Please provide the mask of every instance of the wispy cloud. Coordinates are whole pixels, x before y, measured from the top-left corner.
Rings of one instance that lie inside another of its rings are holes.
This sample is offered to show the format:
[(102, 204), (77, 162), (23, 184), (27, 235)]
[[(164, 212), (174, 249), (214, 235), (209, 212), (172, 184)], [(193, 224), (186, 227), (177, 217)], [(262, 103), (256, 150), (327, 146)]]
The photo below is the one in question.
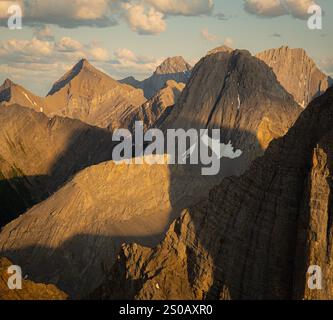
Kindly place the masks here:
[(321, 69), (327, 74), (332, 77), (333, 77), (333, 58), (326, 58), (318, 61), (318, 64)]
[(209, 15), (213, 12), (213, 4), (214, 6), (213, 0), (145, 0), (144, 2), (151, 5), (157, 10), (167, 15), (177, 15), (190, 16)]
[(201, 30), (201, 34), (202, 38), (208, 41), (213, 42), (218, 40), (218, 36), (209, 32), (207, 28), (205, 28)]
[(308, 8), (315, 3), (313, 0), (244, 0), (244, 7), (247, 12), (258, 16), (267, 17), (276, 17), (286, 15), (290, 15), (296, 18), (301, 19), (306, 19), (308, 16)]

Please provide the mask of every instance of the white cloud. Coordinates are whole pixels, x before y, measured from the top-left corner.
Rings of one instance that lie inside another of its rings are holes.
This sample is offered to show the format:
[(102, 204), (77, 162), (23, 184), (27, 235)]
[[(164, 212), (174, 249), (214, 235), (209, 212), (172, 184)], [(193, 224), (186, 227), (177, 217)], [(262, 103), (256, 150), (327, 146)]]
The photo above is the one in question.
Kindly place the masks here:
[(194, 16), (201, 15), (207, 15), (212, 13), (213, 5), (213, 0), (145, 0), (146, 3), (151, 5), (157, 10), (165, 14), (172, 15)]
[(250, 13), (260, 16), (267, 17), (275, 17), (285, 15), (291, 15), (296, 18), (300, 19), (304, 19), (308, 17), (308, 13), (307, 12), (309, 7), (316, 3), (312, 0), (245, 0), (244, 6), (245, 10)]
[(137, 76), (141, 78), (149, 75), (154, 72), (158, 65), (159, 65), (163, 62), (164, 58), (157, 58), (142, 56), (136, 54), (132, 51), (126, 48), (118, 48), (114, 53), (114, 59), (109, 62), (108, 69), (111, 74), (115, 74), (118, 78), (122, 78), (131, 75)]
[(56, 43), (57, 47), (57, 50), (61, 52), (75, 52), (83, 49), (83, 45), (80, 42), (69, 37), (63, 37)]
[(46, 57), (50, 57), (52, 55), (54, 48), (54, 43), (45, 41), (37, 40), (39, 39), (35, 38), (31, 40), (21, 40), (11, 39), (0, 43), (0, 58), (1, 58), (8, 63), (13, 62), (32, 60), (33, 56), (34, 57), (39, 60), (40, 60)]
[(321, 69), (327, 74), (332, 77), (333, 77), (333, 58), (326, 58), (318, 61), (318, 64)]
[(147, 9), (144, 5), (140, 4), (125, 3), (121, 6), (125, 11), (123, 15), (130, 28), (134, 31), (140, 34), (148, 34), (152, 35), (160, 33), (166, 31), (166, 23), (164, 19), (164, 14), (155, 10), (153, 7)]
[(51, 27), (47, 25), (39, 25), (34, 28), (34, 37), (40, 40), (45, 41), (52, 41), (54, 40), (54, 36)]
[(0, 1), (0, 19), (4, 20), (8, 18), (8, 7), (14, 3), (19, 4), (22, 8), (25, 25), (34, 26), (42, 24), (52, 24), (67, 28), (74, 28), (78, 26), (92, 26), (103, 27), (116, 24), (115, 17), (112, 16), (114, 5), (117, 1), (111, 0), (96, 0), (92, 1), (88, 0), (77, 0), (73, 1), (63, 0), (18, 0), (14, 1)]
[(82, 44), (78, 41), (68, 37), (64, 37), (57, 41), (48, 41), (39, 39), (35, 37), (30, 40), (22, 40), (12, 39), (4, 41), (0, 41), (0, 60), (4, 62), (1, 65), (2, 75), (13, 79), (14, 80), (23, 78), (27, 84), (42, 83), (44, 87), (46, 83), (50, 84), (81, 58), (86, 58), (90, 59), (94, 62), (108, 59), (107, 51), (97, 46), (86, 45)]
[(109, 52), (105, 49), (104, 48), (96, 47), (97, 48), (93, 48), (88, 51), (88, 59), (90, 56), (92, 60), (99, 61), (108, 61), (110, 58)]
[(9, 16), (8, 9), (11, 4), (16, 3), (20, 5), (23, 11), (24, 25), (41, 28), (41, 25), (56, 25), (65, 28), (75, 28), (81, 26), (105, 27), (117, 25), (119, 21), (124, 20), (132, 30), (140, 34), (149, 35), (157, 34), (165, 31), (167, 26), (166, 19), (172, 15), (192, 16), (211, 15), (213, 8), (213, 0), (93, 0), (77, 0), (73, 1), (63, 0), (27, 0), (5, 1), (0, 0), (0, 25), (5, 26)]
[(120, 48), (116, 50), (115, 53), (114, 52), (116, 58), (120, 60), (137, 61), (138, 59), (134, 52), (131, 51), (131, 50), (124, 48)]
[(233, 43), (234, 43), (233, 39), (229, 37), (226, 37), (224, 40), (224, 45), (231, 48), (233, 47)]
[(164, 59), (138, 55), (126, 48), (119, 48), (111, 55), (106, 49), (101, 47), (95, 42), (83, 44), (76, 40), (69, 37), (64, 37), (57, 41), (46, 41), (35, 38), (29, 40), (21, 40), (13, 39), (0, 41), (0, 60), (4, 61), (0, 66), (0, 73), (2, 78), (10, 78), (26, 86), (30, 89), (37, 89), (36, 93), (43, 95), (48, 91), (53, 82), (65, 73), (76, 63), (82, 58), (87, 58), (92, 64), (101, 69), (105, 70), (115, 78), (119, 79), (132, 75), (141, 79), (149, 76)]
[(204, 39), (209, 41), (212, 42), (216, 41), (218, 40), (218, 36), (209, 32), (207, 28), (205, 28), (201, 30), (201, 35)]

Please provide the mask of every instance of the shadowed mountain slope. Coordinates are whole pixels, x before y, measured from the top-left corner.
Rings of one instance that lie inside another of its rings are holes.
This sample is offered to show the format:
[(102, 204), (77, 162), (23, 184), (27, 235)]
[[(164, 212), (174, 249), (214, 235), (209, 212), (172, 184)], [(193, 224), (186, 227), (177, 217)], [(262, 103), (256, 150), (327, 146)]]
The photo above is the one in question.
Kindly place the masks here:
[(243, 152), (238, 164), (234, 164), (232, 174), (241, 174), (257, 156), (261, 156), (271, 140), (284, 135), (298, 117), (302, 110), (293, 99), (278, 82), (274, 73), (265, 63), (254, 57), (247, 51), (237, 50), (233, 51), (222, 49), (210, 54), (200, 60), (193, 70), (189, 81), (172, 112), (163, 125), (163, 128), (188, 129), (192, 128), (199, 129), (221, 129), (221, 138), (223, 143), (231, 142), (235, 149), (239, 149)]
[(87, 125), (79, 121), (60, 117), (48, 118), (42, 113), (38, 113), (28, 108), (17, 106), (0, 108), (0, 193), (1, 197), (0, 210), (0, 225), (4, 224), (23, 212), (33, 204), (38, 202), (51, 194), (74, 174), (85, 167), (111, 159), (113, 146), (112, 135), (109, 131)]
[[(244, 175), (225, 179), (222, 184), (211, 191), (208, 199), (184, 211), (181, 217), (174, 222), (162, 243), (153, 250), (134, 244), (124, 245), (114, 266), (105, 282), (91, 297), (101, 299), (296, 299), (333, 299), (333, 293), (333, 230), (332, 225), (333, 115), (333, 87), (322, 96), (313, 101), (285, 136), (271, 143), (264, 156), (256, 160)], [(310, 290), (307, 285), (308, 277), (307, 270), (312, 265), (321, 266), (323, 278), (322, 290)]]
[(8, 288), (8, 279), (12, 275), (8, 274), (8, 269), (12, 264), (8, 259), (4, 258), (0, 258), (0, 300), (67, 300), (67, 295), (63, 292), (58, 289), (53, 285), (48, 285), (35, 283), (31, 281), (23, 279), (22, 282), (22, 289), (12, 290)]

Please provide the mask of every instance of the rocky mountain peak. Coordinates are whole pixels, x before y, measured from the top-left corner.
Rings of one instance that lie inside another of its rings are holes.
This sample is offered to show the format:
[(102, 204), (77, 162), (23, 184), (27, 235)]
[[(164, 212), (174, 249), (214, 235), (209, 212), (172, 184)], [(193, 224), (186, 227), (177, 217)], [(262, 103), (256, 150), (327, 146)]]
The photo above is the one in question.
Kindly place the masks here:
[(62, 77), (57, 81), (56, 81), (48, 94), (48, 96), (52, 95), (54, 94), (60, 90), (76, 77), (81, 74), (87, 71), (94, 72), (100, 72), (87, 61), (89, 60), (82, 58), (79, 62), (74, 65), (70, 71), (69, 71)]
[(296, 48), (294, 49), (287, 46), (283, 46), (275, 49), (270, 49), (257, 54), (257, 57), (263, 61), (272, 68), (281, 84), (289, 93), (293, 95), (295, 99), (302, 107), (306, 107), (314, 98), (322, 94), (330, 86), (329, 81), (329, 77), (319, 70), (314, 61), (311, 57), (309, 57), (305, 50), (300, 48)]
[(156, 69), (155, 74), (160, 75), (167, 74), (171, 74), (187, 72), (191, 71), (192, 67), (185, 61), (183, 57), (179, 56), (175, 56), (177, 57), (170, 57), (168, 58)]
[(231, 52), (219, 52), (203, 57), (194, 68), (190, 79), (173, 110), (163, 126), (165, 128), (171, 128), (188, 130), (192, 128), (198, 129), (221, 129), (221, 135), (224, 144), (231, 141), (234, 148), (242, 150), (242, 156), (234, 162), (232, 168), (222, 162), (221, 167), (226, 167), (221, 172), (221, 176), (238, 175), (246, 170), (252, 161), (262, 154), (272, 140), (285, 134), (300, 114), (301, 109), (290, 94), (279, 84), (273, 71), (264, 63), (245, 50), (235, 50)]
[(0, 88), (9, 88), (14, 85), (16, 84), (11, 80), (8, 78), (6, 79), (5, 80), (3, 84), (2, 84)]

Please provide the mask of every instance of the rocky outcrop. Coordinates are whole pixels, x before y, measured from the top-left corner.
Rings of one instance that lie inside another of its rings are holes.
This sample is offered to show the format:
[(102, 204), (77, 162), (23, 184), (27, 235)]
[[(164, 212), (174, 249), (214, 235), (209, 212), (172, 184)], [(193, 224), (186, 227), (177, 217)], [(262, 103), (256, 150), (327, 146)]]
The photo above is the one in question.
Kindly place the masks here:
[(178, 56), (176, 57), (167, 58), (156, 70), (152, 76), (140, 82), (132, 77), (127, 78), (120, 81), (121, 83), (125, 83), (133, 86), (137, 88), (143, 89), (145, 97), (149, 99), (153, 98), (165, 85), (168, 80), (173, 80), (177, 82), (183, 83), (187, 83), (190, 77), (192, 68), (182, 57)]
[(6, 79), (0, 87), (0, 106), (7, 106), (11, 105), (16, 104), (30, 108), (41, 113), (44, 109), (44, 102), (43, 98), (37, 96), (32, 93), (21, 86), (13, 82), (9, 79)]
[(12, 264), (8, 259), (4, 258), (0, 258), (0, 300), (67, 300), (67, 295), (63, 292), (58, 289), (53, 285), (38, 284), (28, 280), (22, 279), (22, 288), (14, 290), (9, 289), (8, 284), (8, 279), (12, 275), (8, 274), (8, 269)]
[(128, 121), (125, 120), (126, 125), (133, 133), (136, 121), (142, 121), (144, 125), (144, 131), (148, 130), (149, 128), (153, 128), (160, 127), (164, 122), (171, 112), (181, 93), (185, 87), (185, 84), (181, 83), (178, 83), (173, 80), (168, 80), (166, 84), (156, 95), (141, 106), (138, 111), (134, 113), (129, 115)]
[(87, 60), (83, 59), (76, 64), (73, 68), (54, 84), (45, 100), (45, 113), (50, 116), (59, 115), (81, 120), (89, 124), (105, 128), (109, 126), (114, 129), (123, 126), (122, 120), (131, 112), (140, 106), (145, 100), (142, 90), (134, 88), (128, 85), (120, 83), (93, 67)]
[[(117, 261), (105, 282), (91, 297), (101, 299), (251, 299), (333, 299), (333, 293), (332, 201), (333, 139), (333, 87), (322, 96), (316, 99), (303, 113), (285, 137), (272, 142), (264, 156), (256, 160), (248, 171), (239, 178), (235, 177), (225, 179), (222, 184), (211, 191), (208, 199), (184, 211), (181, 217), (174, 222), (162, 243), (153, 249), (134, 244), (123, 245)], [(311, 265), (319, 266), (322, 271), (322, 290), (310, 290), (307, 285), (310, 276), (307, 272)]]
[(288, 47), (282, 47), (280, 48), (267, 50), (258, 54), (257, 57), (262, 60), (273, 69), (279, 81), (288, 92), (293, 95), (296, 101), (304, 108), (315, 98), (325, 92), (329, 86), (329, 77), (319, 70), (315, 63), (307, 54), (304, 49), (292, 49)]
[(269, 143), (273, 139), (284, 135), (298, 117), (302, 110), (293, 99), (278, 82), (274, 73), (266, 64), (254, 57), (247, 51), (237, 50), (233, 51), (222, 49), (201, 59), (193, 70), (191, 78), (170, 115), (162, 128), (188, 129), (221, 129), (221, 138), (223, 143), (231, 142), (234, 149), (239, 149), (243, 152), (237, 163), (233, 162), (230, 173), (225, 163), (222, 166), (223, 176), (243, 173), (254, 159), (263, 154)]
[(109, 131), (89, 126), (79, 121), (60, 117), (48, 118), (43, 113), (39, 113), (27, 108), (18, 106), (0, 107), (0, 226), (16, 217), (34, 204), (47, 197), (54, 192), (73, 175), (85, 167), (111, 159), (113, 146), (112, 135)]

